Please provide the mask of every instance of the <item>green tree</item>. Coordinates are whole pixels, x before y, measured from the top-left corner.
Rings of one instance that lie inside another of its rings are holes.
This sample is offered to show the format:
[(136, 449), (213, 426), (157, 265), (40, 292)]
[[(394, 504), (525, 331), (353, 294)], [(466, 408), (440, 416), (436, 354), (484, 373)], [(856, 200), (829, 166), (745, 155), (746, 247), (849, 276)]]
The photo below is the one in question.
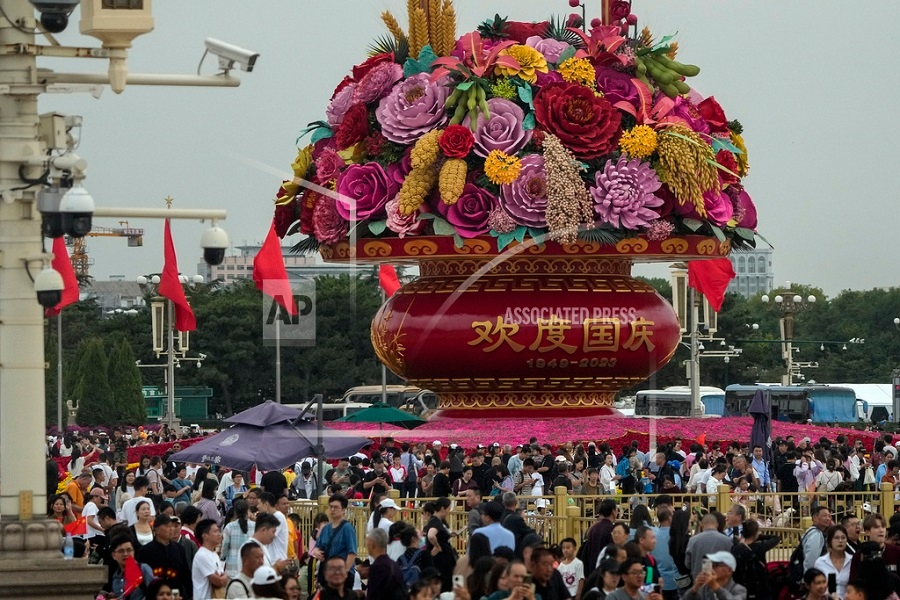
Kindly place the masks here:
[(142, 392), (141, 376), (135, 360), (131, 345), (127, 338), (122, 337), (115, 344), (110, 354), (108, 369), (108, 380), (110, 384), (112, 397), (116, 412), (116, 424), (141, 424), (147, 421), (146, 404)]
[(92, 338), (85, 341), (80, 357), (79, 370), (76, 374), (77, 382), (75, 386), (73, 396), (78, 406), (78, 424), (90, 426), (111, 424), (116, 421), (117, 413), (108, 378), (108, 361), (103, 342), (101, 338)]

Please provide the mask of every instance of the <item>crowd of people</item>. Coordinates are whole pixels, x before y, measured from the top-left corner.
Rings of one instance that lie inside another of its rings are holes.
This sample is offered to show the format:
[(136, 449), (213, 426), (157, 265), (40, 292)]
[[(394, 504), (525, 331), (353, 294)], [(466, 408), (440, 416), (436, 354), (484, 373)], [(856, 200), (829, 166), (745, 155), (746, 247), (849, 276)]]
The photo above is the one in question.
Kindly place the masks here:
[[(775, 440), (770, 458), (764, 448), (736, 442), (718, 449), (674, 441), (647, 453), (636, 442), (615, 450), (602, 442), (539, 445), (535, 439), (516, 447), (496, 443), (467, 450), (455, 444), (397, 444), (389, 438), (376, 448), (329, 464), (321, 481), (311, 460), (281, 472), (247, 473), (172, 462), (169, 454), (142, 457), (136, 469), (128, 469), (124, 449), (134, 443), (117, 430), (110, 439), (90, 436), (64, 439), (48, 444), (48, 455), (66, 453), (70, 479), (62, 493), (49, 495), (48, 516), (60, 520), (72, 535), (75, 555), (108, 567), (107, 598), (197, 598), (361, 598), (577, 600), (768, 600), (784, 593), (767, 571), (766, 555), (781, 539), (761, 534), (777, 507), (762, 500), (760, 491), (823, 492), (866, 489), (874, 481), (898, 483), (897, 451), (888, 435), (871, 452), (841, 436), (834, 440)], [(803, 533), (792, 576), (805, 582), (802, 594), (812, 600), (882, 600), (899, 591), (900, 520), (869, 512), (861, 522), (856, 510), (833, 516), (829, 502), (811, 503), (812, 526)], [(548, 494), (562, 486), (597, 518), (581, 538), (570, 537), (551, 547), (525, 511), (548, 514)], [(303, 532), (301, 516), (291, 511), (291, 500), (328, 497), (327, 513), (313, 515), (311, 530)], [(364, 553), (358, 547), (359, 533), (347, 512), (368, 506)], [(692, 510), (673, 496), (686, 492), (705, 499)], [(463, 528), (451, 529), (450, 511), (465, 512)], [(59, 475), (48, 464), (48, 484), (55, 491)], [(729, 506), (716, 506), (723, 486), (728, 486)], [(629, 519), (620, 519), (619, 508), (629, 499)]]

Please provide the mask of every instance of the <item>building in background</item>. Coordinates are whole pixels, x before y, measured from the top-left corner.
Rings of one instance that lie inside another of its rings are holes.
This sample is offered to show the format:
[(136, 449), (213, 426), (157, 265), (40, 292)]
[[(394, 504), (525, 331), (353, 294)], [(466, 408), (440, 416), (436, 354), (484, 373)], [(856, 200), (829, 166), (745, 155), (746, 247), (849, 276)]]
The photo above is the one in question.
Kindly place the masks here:
[[(235, 247), (239, 254), (226, 256), (221, 265), (209, 265), (202, 261), (197, 263), (197, 273), (203, 276), (206, 282), (219, 280), (227, 285), (241, 279), (251, 279), (253, 275), (253, 261), (260, 249), (261, 245), (246, 245)], [(310, 279), (320, 276), (337, 276), (343, 274), (356, 274), (357, 268), (353, 265), (317, 263), (317, 256), (305, 256), (291, 253), (288, 247), (282, 247), (282, 255), (284, 259), (286, 270), (290, 279)]]
[(732, 252), (729, 258), (733, 265), (736, 276), (730, 283), (727, 289), (727, 293), (737, 293), (745, 298), (749, 298), (771, 292), (774, 287), (774, 274), (772, 261), (773, 255), (773, 249), (767, 248), (765, 249), (755, 249), (747, 251)]

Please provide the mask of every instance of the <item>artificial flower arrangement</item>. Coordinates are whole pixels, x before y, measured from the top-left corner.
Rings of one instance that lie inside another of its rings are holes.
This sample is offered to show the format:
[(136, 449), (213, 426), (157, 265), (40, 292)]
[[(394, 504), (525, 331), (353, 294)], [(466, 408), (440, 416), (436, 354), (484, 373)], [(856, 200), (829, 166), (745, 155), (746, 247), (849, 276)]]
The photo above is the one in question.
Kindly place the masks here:
[(740, 124), (729, 120), (713, 96), (703, 98), (685, 82), (700, 69), (676, 61), (677, 45), (667, 36), (656, 42), (646, 28), (638, 32), (630, 1), (609, 0), (607, 24), (596, 18), (588, 26), (574, 14), (563, 22), (519, 23), (496, 17), (457, 39), (452, 0), (408, 0), (409, 25), (406, 31), (388, 11), (381, 16), (391, 34), (372, 45), (369, 58), (353, 68), (335, 89), (322, 121), (312, 122), (303, 134), (312, 133), (312, 144), (301, 149), (293, 166), (295, 178), (283, 184), (276, 197), (275, 228), (281, 238), (298, 232), (307, 236), (294, 250), (309, 251), (347, 239), (352, 229), (358, 237), (453, 236), (460, 247), (466, 238), (488, 235), (496, 237), (498, 250), (527, 237), (572, 243), (579, 239), (610, 244), (638, 234), (652, 241), (692, 233), (731, 239), (732, 247), (755, 245), (756, 207), (741, 185), (749, 167)]

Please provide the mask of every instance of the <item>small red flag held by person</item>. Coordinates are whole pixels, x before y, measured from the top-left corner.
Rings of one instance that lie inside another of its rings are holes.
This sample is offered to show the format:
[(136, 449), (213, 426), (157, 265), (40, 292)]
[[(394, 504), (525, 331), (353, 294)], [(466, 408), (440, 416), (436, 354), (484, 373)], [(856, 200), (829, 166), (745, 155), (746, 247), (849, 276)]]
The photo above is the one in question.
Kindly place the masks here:
[(123, 596), (126, 596), (136, 589), (140, 585), (143, 583), (143, 575), (140, 567), (133, 555), (129, 555), (126, 559), (125, 565), (123, 570), (124, 588)]
[(716, 312), (720, 311), (729, 282), (736, 276), (729, 258), (692, 261), (688, 263), (688, 285), (705, 295), (708, 301)]
[(80, 517), (72, 522), (64, 526), (64, 531), (69, 534), (73, 536), (78, 536), (85, 535), (87, 531), (86, 521), (86, 517)]
[(391, 297), (401, 286), (397, 273), (393, 265), (385, 264), (381, 264), (379, 268), (379, 282), (387, 297)]
[(173, 302), (175, 315), (175, 328), (179, 331), (196, 331), (196, 319), (188, 302), (180, 280), (175, 251), (172, 239), (169, 219), (166, 219), (164, 233), (164, 267), (161, 275), (158, 290), (160, 294)]
[(62, 236), (54, 239), (53, 244), (53, 256), (52, 267), (61, 275), (64, 285), (60, 303), (53, 307), (45, 310), (45, 316), (49, 318), (58, 315), (63, 308), (78, 301), (79, 299), (79, 291), (77, 279), (65, 244), (65, 240)]
[(298, 311), (285, 267), (280, 243), (273, 221), (265, 241), (254, 259), (253, 268), (253, 279), (257, 289), (269, 295), (291, 315), (297, 315)]

